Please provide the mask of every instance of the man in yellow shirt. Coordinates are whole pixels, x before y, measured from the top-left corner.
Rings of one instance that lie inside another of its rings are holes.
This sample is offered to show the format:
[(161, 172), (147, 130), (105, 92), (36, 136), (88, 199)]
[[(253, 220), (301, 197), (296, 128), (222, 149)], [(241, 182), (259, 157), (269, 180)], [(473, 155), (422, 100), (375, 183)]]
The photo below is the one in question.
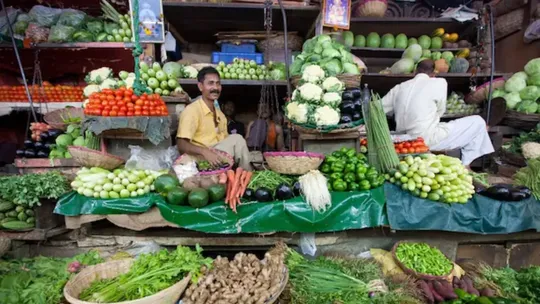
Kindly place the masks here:
[(185, 108), (180, 115), (177, 136), (177, 144), (179, 152), (195, 155), (200, 155), (212, 164), (220, 164), (220, 156), (208, 148), (220, 150), (232, 155), (236, 163), (245, 170), (252, 170), (249, 158), (249, 152), (245, 140), (241, 135), (235, 134), (228, 135), (227, 126), (227, 119), (219, 107), (218, 101), (221, 91), (221, 84), (218, 71), (211, 67), (205, 67), (199, 71), (197, 78), (198, 80), (198, 87), (201, 92), (201, 97)]

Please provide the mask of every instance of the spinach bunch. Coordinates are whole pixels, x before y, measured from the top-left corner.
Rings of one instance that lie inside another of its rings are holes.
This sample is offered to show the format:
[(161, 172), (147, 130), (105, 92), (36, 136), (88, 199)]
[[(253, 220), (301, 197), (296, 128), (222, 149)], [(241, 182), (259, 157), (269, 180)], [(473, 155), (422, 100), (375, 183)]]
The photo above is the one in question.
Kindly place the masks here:
[(32, 207), (36, 205), (40, 206), (40, 199), (56, 199), (71, 190), (70, 189), (67, 179), (61, 173), (52, 171), (53, 172), (9, 176), (0, 178), (0, 199), (22, 205)]

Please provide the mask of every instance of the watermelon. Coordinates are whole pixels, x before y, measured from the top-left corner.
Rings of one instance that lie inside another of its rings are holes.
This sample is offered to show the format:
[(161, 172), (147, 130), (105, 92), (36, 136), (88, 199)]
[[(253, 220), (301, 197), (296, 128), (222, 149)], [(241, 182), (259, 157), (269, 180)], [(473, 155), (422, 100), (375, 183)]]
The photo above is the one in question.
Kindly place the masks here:
[(366, 46), (369, 47), (373, 48), (377, 48), (380, 46), (381, 42), (381, 40), (379, 34), (372, 32), (367, 37), (366, 42)]
[(395, 39), (393, 35), (389, 33), (385, 34), (381, 37), (381, 47), (384, 48), (394, 48), (395, 46)]
[(167, 202), (172, 205), (184, 205), (186, 202), (188, 195), (188, 190), (187, 192), (184, 188), (178, 187), (171, 189), (167, 194)]
[(431, 39), (430, 37), (426, 35), (421, 35), (418, 40), (418, 44), (424, 49), (430, 49), (431, 45)]
[(408, 45), (408, 40), (406, 35), (402, 33), (400, 34), (398, 34), (395, 39), (395, 48), (400, 49), (406, 49)]
[(412, 37), (408, 39), (408, 46), (411, 46), (413, 44), (418, 44), (418, 40), (415, 38)]
[(175, 188), (180, 186), (178, 179), (174, 176), (170, 174), (163, 174), (158, 177), (154, 182), (155, 191), (165, 196), (171, 190)]
[(366, 37), (363, 35), (357, 35), (354, 40), (354, 47), (365, 47), (366, 45)]
[(431, 40), (431, 49), (441, 49), (443, 44), (443, 42), (441, 38), (439, 37), (433, 37)]

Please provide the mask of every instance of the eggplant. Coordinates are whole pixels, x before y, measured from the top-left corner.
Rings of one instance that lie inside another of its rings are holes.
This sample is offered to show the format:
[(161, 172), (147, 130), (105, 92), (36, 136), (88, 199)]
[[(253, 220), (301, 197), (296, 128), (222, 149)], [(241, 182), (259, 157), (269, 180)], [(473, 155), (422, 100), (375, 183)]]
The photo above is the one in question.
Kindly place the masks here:
[(40, 139), (44, 142), (48, 140), (49, 139), (49, 135), (48, 132), (44, 132), (40, 134)]
[(51, 145), (52, 147), (53, 143), (48, 143), (48, 142), (44, 144), (43, 149), (49, 151), (51, 150)]
[(25, 155), (25, 150), (19, 149), (20, 150), (16, 150), (16, 156), (20, 158), (24, 157)]
[(362, 102), (361, 98), (358, 98), (353, 100), (354, 108), (356, 112), (361, 112), (362, 110)]
[(494, 185), (490, 187), (479, 193), (481, 194), (488, 197), (496, 200), (505, 201), (509, 201), (511, 198), (511, 192), (509, 187), (505, 185)]
[(352, 116), (347, 114), (343, 115), (342, 115), (339, 123), (342, 124), (347, 124), (352, 122), (353, 120), (352, 121)]
[(528, 199), (532, 194), (532, 192), (528, 187), (524, 186), (517, 186), (512, 189), (515, 190), (516, 190), (520, 192), (525, 194), (527, 197)]
[(44, 148), (44, 144), (41, 142), (35, 142), (34, 145), (34, 149), (37, 150), (42, 150)]
[(49, 140), (53, 140), (57, 137), (63, 133), (63, 131), (54, 129), (52, 129), (48, 131), (49, 139)]
[(359, 99), (361, 97), (362, 93), (361, 89), (359, 88), (353, 88), (349, 90), (352, 94), (354, 99)]
[(255, 191), (254, 198), (259, 202), (268, 202), (273, 200), (272, 194), (271, 190), (265, 187), (261, 187)]
[(24, 152), (24, 156), (27, 158), (34, 158), (36, 156), (36, 152), (32, 149), (26, 149)]
[(341, 105), (340, 110), (342, 114), (350, 114), (350, 115), (354, 114), (355, 111), (353, 102), (351, 101), (343, 101)]
[(357, 121), (361, 119), (362, 119), (362, 114), (359, 112), (355, 112), (357, 113), (354, 113), (352, 117), (352, 121)]
[(293, 189), (287, 184), (286, 183), (282, 183), (276, 188), (275, 197), (279, 200), (286, 200), (291, 198), (294, 197)]
[(517, 202), (518, 201), (524, 200), (528, 198), (526, 194), (518, 190), (512, 189), (512, 191), (510, 193), (510, 200), (513, 201)]
[(345, 101), (350, 101), (354, 99), (354, 97), (353, 92), (348, 90), (349, 91), (344, 91), (342, 94), (342, 100)]
[(244, 193), (242, 197), (247, 200), (252, 201), (254, 200), (254, 193), (253, 189), (247, 188)]
[(24, 143), (25, 148), (28, 149), (33, 149), (34, 147), (34, 142), (31, 140), (25, 140)]
[(37, 152), (36, 156), (39, 158), (48, 158), (48, 156), (49, 156), (47, 152), (41, 150)]
[(300, 181), (299, 183), (298, 181), (294, 183), (293, 188), (293, 194), (296, 196), (300, 196), (301, 192), (301, 188)]

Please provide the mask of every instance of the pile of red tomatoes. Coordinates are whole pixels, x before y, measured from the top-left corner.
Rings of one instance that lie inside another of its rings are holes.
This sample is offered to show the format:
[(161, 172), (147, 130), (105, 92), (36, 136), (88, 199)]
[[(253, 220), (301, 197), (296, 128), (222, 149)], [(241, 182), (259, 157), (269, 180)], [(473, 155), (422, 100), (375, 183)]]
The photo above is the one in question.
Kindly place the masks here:
[(117, 89), (105, 89), (100, 92), (97, 92), (90, 95), (89, 100), (84, 109), (85, 115), (94, 116), (108, 116), (113, 117), (136, 116), (168, 116), (168, 111), (165, 103), (159, 94), (147, 94), (145, 93), (138, 97), (131, 89), (121, 88)]

